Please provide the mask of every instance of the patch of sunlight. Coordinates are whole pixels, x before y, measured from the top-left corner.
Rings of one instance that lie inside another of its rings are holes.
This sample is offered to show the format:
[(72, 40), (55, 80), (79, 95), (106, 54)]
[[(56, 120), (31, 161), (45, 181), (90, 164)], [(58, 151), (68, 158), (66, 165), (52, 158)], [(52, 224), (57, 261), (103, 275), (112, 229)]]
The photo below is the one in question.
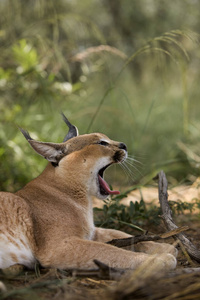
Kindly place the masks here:
[(69, 82), (65, 82), (61, 83), (60, 82), (56, 82), (54, 85), (54, 88), (57, 89), (66, 94), (70, 94), (72, 91), (72, 86)]
[(22, 149), (13, 141), (9, 140), (7, 143), (7, 144), (14, 152), (16, 160), (20, 160), (22, 159), (24, 154), (23, 153)]

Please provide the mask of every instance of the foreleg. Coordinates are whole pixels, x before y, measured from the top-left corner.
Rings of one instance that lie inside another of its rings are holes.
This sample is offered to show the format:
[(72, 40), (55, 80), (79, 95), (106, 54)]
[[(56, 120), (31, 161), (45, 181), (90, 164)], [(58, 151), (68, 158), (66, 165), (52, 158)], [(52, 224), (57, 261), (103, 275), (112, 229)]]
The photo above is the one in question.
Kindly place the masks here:
[(150, 255), (142, 253), (137, 253), (118, 248), (110, 245), (99, 242), (84, 240), (74, 237), (61, 242), (59, 245), (50, 245), (53, 247), (46, 249), (41, 249), (41, 253), (38, 253), (37, 258), (41, 264), (45, 267), (50, 267), (64, 269), (72, 269), (76, 268), (87, 269), (96, 268), (96, 266), (92, 260), (96, 259), (106, 264), (110, 267), (135, 269), (142, 264), (150, 260), (151, 266), (154, 265), (160, 269), (174, 269), (176, 266), (176, 259), (170, 254), (163, 254), (159, 256), (154, 255)]

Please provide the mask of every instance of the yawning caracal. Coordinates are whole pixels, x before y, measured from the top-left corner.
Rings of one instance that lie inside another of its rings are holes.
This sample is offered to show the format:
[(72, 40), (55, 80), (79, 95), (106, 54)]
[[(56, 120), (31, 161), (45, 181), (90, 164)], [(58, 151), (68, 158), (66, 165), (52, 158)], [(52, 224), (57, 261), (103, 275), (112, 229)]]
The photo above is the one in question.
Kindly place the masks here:
[(49, 267), (65, 269), (70, 268), (80, 268), (84, 269), (95, 268), (94, 258), (112, 267), (135, 269), (144, 262), (151, 258), (151, 265), (158, 265), (164, 269), (172, 269), (176, 267), (176, 250), (172, 245), (149, 242), (138, 243), (135, 247), (134, 252), (122, 249), (106, 244), (107, 241), (117, 238), (131, 237), (129, 235), (120, 231), (95, 227), (93, 221), (92, 196), (104, 199), (110, 194), (117, 194), (119, 191), (111, 191), (103, 176), (105, 169), (112, 164), (124, 161), (127, 156), (127, 149), (125, 144), (111, 140), (106, 136), (99, 133), (87, 134), (78, 136), (78, 132), (75, 126), (71, 125), (63, 114), (63, 117), (69, 128), (69, 132), (62, 143), (46, 143), (33, 140), (27, 132), (20, 129), (34, 150), (49, 161), (47, 166), (41, 175), (30, 182), (23, 188), (14, 194), (4, 192), (0, 193), (0, 268), (4, 269), (15, 264), (21, 264), (32, 268), (37, 260), (44, 267)]

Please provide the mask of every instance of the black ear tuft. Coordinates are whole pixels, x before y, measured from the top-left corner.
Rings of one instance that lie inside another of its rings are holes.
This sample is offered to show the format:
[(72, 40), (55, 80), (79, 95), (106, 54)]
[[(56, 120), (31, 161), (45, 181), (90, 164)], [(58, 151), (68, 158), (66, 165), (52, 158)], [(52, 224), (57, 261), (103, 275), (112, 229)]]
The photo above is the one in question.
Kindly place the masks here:
[(69, 129), (73, 127), (74, 127), (69, 121), (66, 116), (65, 116), (63, 112), (61, 112), (62, 118), (65, 123), (66, 123), (69, 128)]
[(61, 113), (62, 117), (65, 123), (66, 123), (69, 128), (68, 134), (65, 137), (63, 141), (64, 142), (65, 142), (70, 139), (74, 137), (78, 136), (78, 130), (76, 126), (72, 125), (66, 117), (62, 111)]
[(18, 127), (24, 136), (27, 140), (33, 140), (30, 135), (28, 131), (25, 130), (20, 127)]

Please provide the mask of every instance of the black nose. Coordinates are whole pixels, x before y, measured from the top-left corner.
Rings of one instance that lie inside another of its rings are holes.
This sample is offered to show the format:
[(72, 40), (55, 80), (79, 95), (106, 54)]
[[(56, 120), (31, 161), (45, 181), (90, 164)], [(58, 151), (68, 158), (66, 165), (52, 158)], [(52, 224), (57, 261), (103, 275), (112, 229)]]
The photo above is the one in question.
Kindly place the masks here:
[(124, 150), (127, 151), (127, 147), (124, 143), (120, 143), (119, 146), (119, 148)]

